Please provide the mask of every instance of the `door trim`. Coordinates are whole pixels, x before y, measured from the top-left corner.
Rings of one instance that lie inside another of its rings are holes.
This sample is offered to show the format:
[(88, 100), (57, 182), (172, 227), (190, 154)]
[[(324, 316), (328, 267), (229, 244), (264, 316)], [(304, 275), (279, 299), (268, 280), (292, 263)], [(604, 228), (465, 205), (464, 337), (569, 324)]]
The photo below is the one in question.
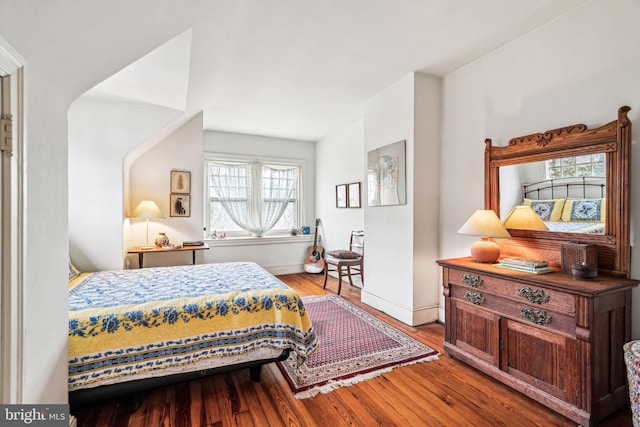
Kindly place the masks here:
[(0, 254), (1, 275), (0, 324), (0, 402), (7, 404), (22, 404), (23, 380), (24, 290), (24, 158), (24, 61), (0, 35), (0, 76), (9, 80), (2, 87), (8, 88), (7, 101), (1, 102), (5, 107), (0, 106), (0, 117), (6, 120), (11, 119), (12, 155), (2, 154), (2, 185), (0, 213), (0, 227), (2, 227), (2, 250)]

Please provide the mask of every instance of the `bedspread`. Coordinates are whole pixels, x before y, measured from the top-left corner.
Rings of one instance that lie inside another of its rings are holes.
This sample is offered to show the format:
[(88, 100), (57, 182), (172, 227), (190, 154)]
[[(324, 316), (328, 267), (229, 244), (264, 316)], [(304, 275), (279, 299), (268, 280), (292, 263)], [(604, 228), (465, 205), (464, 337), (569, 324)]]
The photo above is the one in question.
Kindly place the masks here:
[(190, 266), (149, 268), (136, 270), (109, 271), (83, 274), (70, 283), (69, 300), (69, 389), (82, 388), (103, 380), (166, 367), (196, 362), (205, 358), (244, 354), (252, 350), (267, 347), (292, 350), (297, 354), (299, 363), (303, 363), (317, 346), (316, 335), (302, 302), (297, 293), (255, 263), (221, 263)]
[(602, 222), (575, 222), (553, 221), (544, 221), (550, 231), (559, 232), (567, 232), (587, 234), (604, 234), (605, 224)]

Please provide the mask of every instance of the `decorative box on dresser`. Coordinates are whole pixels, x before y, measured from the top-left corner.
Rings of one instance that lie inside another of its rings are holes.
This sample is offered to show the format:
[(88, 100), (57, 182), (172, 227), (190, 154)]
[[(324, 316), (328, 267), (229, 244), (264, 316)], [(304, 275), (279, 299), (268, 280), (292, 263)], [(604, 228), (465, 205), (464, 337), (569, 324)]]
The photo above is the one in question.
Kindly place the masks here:
[(600, 276), (594, 281), (577, 281), (569, 274), (560, 273), (536, 274), (501, 269), (492, 264), (475, 263), (469, 257), (437, 261), (443, 268), (443, 281), (445, 300), (445, 339), (444, 348), (448, 354), (467, 363), (582, 425), (595, 425), (598, 420), (625, 405), (628, 398), (622, 345), (629, 340), (631, 323), (631, 289), (639, 283), (630, 279)]
[[(640, 281), (630, 279), (630, 181), (631, 123), (627, 117), (630, 107), (618, 108), (617, 119), (597, 128), (590, 129), (582, 123), (510, 139), (507, 146), (494, 146), (489, 138), (485, 140), (484, 166), (485, 172), (484, 191), (485, 209), (492, 210), (503, 220), (516, 203), (537, 202), (553, 215), (554, 202), (570, 206), (570, 216), (563, 209), (561, 219), (543, 218), (544, 211), (538, 211), (546, 227), (532, 229), (508, 228), (510, 238), (491, 239), (498, 243), (502, 255), (546, 260), (557, 272), (541, 274), (508, 270), (495, 265), (474, 262), (469, 258), (442, 260), (446, 327), (444, 347), (448, 354), (473, 366), (582, 425), (591, 426), (629, 402), (623, 345), (631, 339), (631, 292)], [(595, 157), (603, 159), (604, 176), (572, 178), (576, 182), (540, 177), (539, 182), (519, 182), (525, 178), (537, 178), (539, 171), (546, 170), (546, 162), (566, 165), (575, 160)], [(598, 273), (594, 281), (578, 280), (567, 272), (575, 268)], [(582, 229), (586, 217), (596, 228)], [(579, 203), (585, 216), (573, 217)], [(555, 227), (559, 225), (580, 226), (569, 231)], [(600, 189), (596, 196), (591, 195), (591, 184)]]

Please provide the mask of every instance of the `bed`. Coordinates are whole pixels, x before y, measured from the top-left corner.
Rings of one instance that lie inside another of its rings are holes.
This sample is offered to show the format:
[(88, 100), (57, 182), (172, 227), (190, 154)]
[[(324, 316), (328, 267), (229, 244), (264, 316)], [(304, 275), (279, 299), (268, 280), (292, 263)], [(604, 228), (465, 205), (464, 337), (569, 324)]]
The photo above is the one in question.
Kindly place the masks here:
[(552, 179), (523, 185), (524, 204), (531, 207), (545, 223), (549, 231), (590, 234), (605, 234), (605, 216), (606, 208), (605, 185), (605, 177), (599, 178), (582, 177), (576, 178)]
[(74, 403), (131, 393), (162, 384), (185, 380), (205, 374), (253, 366), (252, 378), (257, 381), (255, 367), (285, 358), (293, 351), (301, 365), (315, 349), (318, 343), (315, 332), (298, 294), (258, 265), (250, 262), (209, 264), (81, 273), (69, 261), (69, 402)]

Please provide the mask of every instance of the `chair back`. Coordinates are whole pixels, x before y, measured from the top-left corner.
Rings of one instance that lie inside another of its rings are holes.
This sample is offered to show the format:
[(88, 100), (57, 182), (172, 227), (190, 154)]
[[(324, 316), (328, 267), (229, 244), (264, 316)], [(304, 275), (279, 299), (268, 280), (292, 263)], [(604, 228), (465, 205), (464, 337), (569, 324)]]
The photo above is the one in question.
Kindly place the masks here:
[(352, 231), (350, 236), (349, 249), (354, 252), (361, 253), (359, 254), (364, 255), (364, 230), (359, 230), (357, 231)]

